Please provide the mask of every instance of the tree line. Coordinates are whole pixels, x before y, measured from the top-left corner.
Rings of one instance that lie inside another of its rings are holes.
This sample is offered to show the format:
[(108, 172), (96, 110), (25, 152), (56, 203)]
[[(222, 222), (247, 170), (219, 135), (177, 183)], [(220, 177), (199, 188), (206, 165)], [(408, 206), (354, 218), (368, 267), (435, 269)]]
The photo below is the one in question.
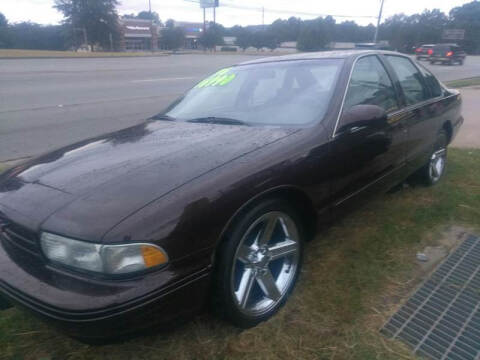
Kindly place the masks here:
[[(41, 25), (29, 22), (11, 23), (0, 13), (0, 48), (38, 49), (59, 50), (77, 48), (86, 42), (91, 48), (95, 47), (106, 50), (119, 50), (122, 34), (117, 11), (118, 0), (55, 0), (55, 8), (63, 13), (64, 19), (61, 25)], [(334, 18), (328, 16), (309, 20), (292, 17), (287, 20), (278, 19), (268, 26), (237, 26), (226, 28), (219, 24), (210, 23), (199, 40), (200, 44), (206, 48), (222, 45), (224, 36), (236, 36), (236, 45), (243, 49), (250, 47), (275, 49), (282, 42), (296, 42), (299, 51), (315, 51), (325, 49), (330, 42), (371, 42), (376, 28), (372, 25), (362, 26), (353, 21), (336, 22)], [(465, 29), (465, 39), (458, 42), (470, 53), (480, 54), (480, 2), (476, 0), (450, 10), (448, 15), (436, 9), (408, 16), (403, 14), (398, 14), (386, 19), (381, 25), (379, 31), (379, 40), (388, 40), (392, 48), (408, 53), (415, 46), (425, 43), (438, 43), (443, 41), (442, 36), (444, 29)], [(167, 49), (175, 49), (183, 46), (185, 35), (182, 29), (174, 26), (173, 20), (167, 20), (164, 25), (156, 12), (143, 11), (137, 14), (126, 14), (123, 18), (134, 18), (151, 20), (163, 27), (161, 34), (161, 47)]]

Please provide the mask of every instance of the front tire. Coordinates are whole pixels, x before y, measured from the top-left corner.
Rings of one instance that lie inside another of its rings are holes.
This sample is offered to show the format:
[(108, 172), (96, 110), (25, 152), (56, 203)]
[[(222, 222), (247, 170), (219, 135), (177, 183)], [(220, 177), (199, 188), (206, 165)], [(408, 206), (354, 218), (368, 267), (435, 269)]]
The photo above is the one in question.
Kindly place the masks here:
[(299, 275), (302, 263), (305, 234), (303, 223), (298, 216), (296, 210), (286, 201), (279, 199), (271, 199), (261, 203), (247, 211), (233, 226), (219, 250), (215, 285), (214, 308), (221, 316), (235, 325), (242, 328), (252, 327), (270, 318), (283, 306), (294, 287)]

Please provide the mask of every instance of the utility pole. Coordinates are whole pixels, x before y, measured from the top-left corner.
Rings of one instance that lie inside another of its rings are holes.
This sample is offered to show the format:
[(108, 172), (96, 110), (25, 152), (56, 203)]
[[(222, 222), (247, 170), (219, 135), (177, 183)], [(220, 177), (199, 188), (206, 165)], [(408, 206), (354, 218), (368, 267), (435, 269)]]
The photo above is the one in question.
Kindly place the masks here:
[(374, 36), (373, 42), (376, 44), (378, 39), (379, 26), (380, 26), (382, 15), (384, 3), (384, 0), (381, 0), (381, 4), (378, 18), (377, 25)]
[(265, 9), (262, 5), (262, 27), (264, 31), (265, 28)]
[(203, 8), (203, 31), (204, 35), (206, 31), (206, 10), (207, 9)]
[(149, 10), (150, 16), (152, 14), (151, 1), (152, 0), (149, 0)]
[(85, 27), (82, 28), (83, 32), (84, 40), (86, 46), (88, 47), (89, 45), (88, 46), (87, 32)]
[[(216, 34), (216, 8), (214, 5), (213, 10), (213, 28)], [(214, 45), (214, 52), (216, 52), (216, 42)]]

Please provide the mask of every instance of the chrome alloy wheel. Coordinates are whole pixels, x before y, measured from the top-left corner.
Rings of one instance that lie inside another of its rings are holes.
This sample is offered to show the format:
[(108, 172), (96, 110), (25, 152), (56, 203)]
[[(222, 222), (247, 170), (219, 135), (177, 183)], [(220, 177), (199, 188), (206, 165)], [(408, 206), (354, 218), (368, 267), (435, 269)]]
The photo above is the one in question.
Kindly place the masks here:
[(429, 175), (433, 183), (437, 182), (441, 177), (444, 171), (446, 162), (446, 150), (447, 149), (443, 148), (434, 152), (431, 157), (429, 167)]
[(274, 211), (264, 214), (252, 223), (245, 233), (238, 246), (236, 251), (231, 274), (231, 285), (234, 301), (241, 312), (247, 315), (261, 315), (271, 310), (284, 298), (295, 279), (300, 257), (299, 233), (294, 221), (286, 213)]

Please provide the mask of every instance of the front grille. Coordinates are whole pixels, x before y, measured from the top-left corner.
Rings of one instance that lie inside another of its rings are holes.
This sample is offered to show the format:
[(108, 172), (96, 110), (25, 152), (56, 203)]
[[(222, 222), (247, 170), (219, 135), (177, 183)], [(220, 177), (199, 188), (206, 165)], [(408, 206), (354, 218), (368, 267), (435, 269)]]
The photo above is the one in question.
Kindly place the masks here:
[(38, 240), (36, 233), (16, 224), (0, 219), (0, 236), (2, 240), (21, 251), (26, 252), (34, 256), (39, 257), (41, 256), (41, 252)]

